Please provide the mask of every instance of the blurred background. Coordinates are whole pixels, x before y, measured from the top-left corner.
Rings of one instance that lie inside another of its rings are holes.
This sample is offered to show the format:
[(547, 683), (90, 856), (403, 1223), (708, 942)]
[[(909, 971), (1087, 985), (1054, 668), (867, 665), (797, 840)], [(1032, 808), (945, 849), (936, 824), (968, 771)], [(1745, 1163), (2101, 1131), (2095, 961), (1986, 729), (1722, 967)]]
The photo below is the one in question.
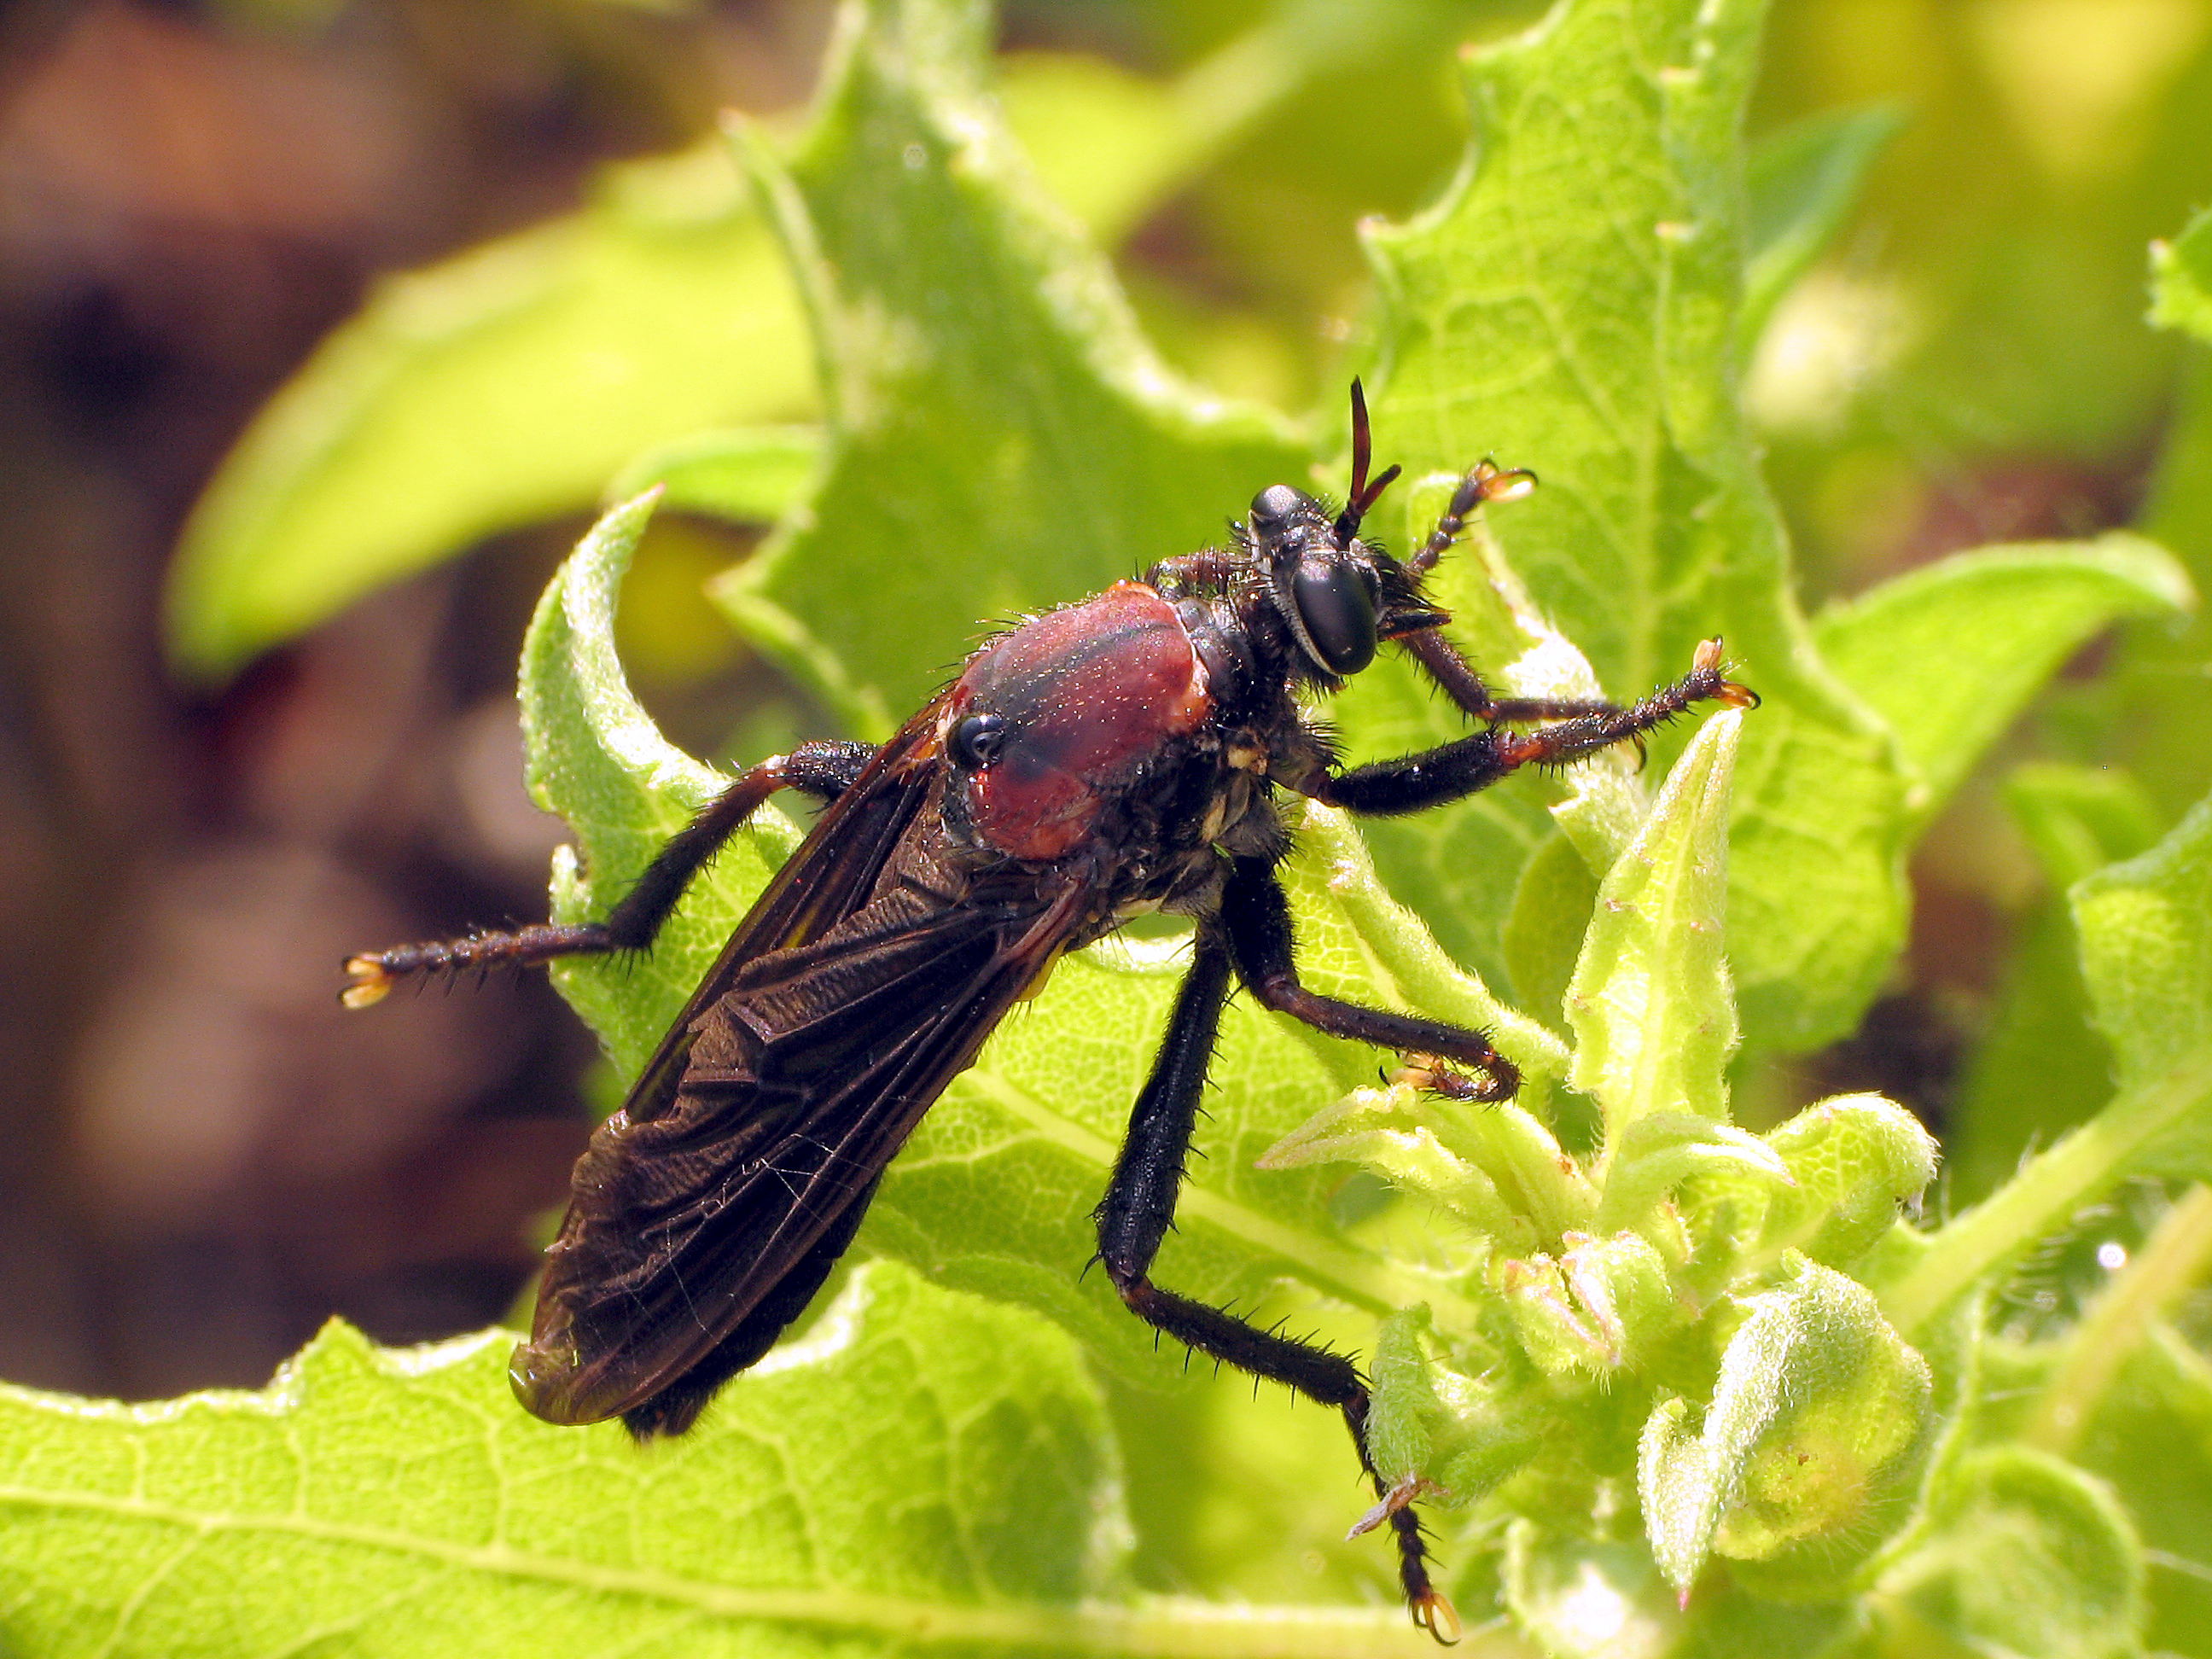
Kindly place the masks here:
[[(409, 1001), (401, 1018), (342, 1018), (337, 964), (348, 951), (542, 915), (547, 853), (562, 836), (522, 795), (511, 678), (530, 605), (589, 514), (556, 490), (456, 558), (388, 580), (281, 644), (170, 645), (162, 615), (173, 559), (222, 509), (194, 507), (257, 412), (365, 302), (388, 331), (455, 285), (398, 289), (378, 281), (504, 238), (456, 282), (549, 254), (581, 205), (682, 176), (607, 165), (702, 148), (731, 105), (787, 127), (810, 94), (832, 18), (823, 0), (13, 0), (0, 27), (0, 1377), (89, 1394), (151, 1398), (214, 1384), (258, 1385), (332, 1312), (393, 1343), (474, 1328), (507, 1314), (590, 1123), (594, 1044), (538, 978)], [(2212, 198), (2212, 0), (1775, 0), (1753, 135), (1824, 112), (1886, 104), (1898, 123), (1831, 252), (1781, 304), (1747, 372), (1747, 393), (1794, 537), (1808, 609), (1950, 551), (1995, 540), (2076, 536), (2136, 520), (2191, 373), (2177, 336), (2146, 325), (2145, 248)], [(1203, 168), (1125, 216), (1094, 212), (1147, 329), (1194, 380), (1333, 422), (1367, 292), (1357, 220), (1411, 213), (1450, 177), (1466, 137), (1446, 46), (1518, 27), (1536, 7), (1424, 0), (1419, 27), (1437, 46), (1298, 75), (1268, 67), (1274, 9), (1254, 0), (1009, 0), (1000, 13), (1011, 115), (1029, 133), (1063, 84), (1164, 89), (1217, 111)], [(2051, 882), (1988, 779), (2111, 720), (2104, 651), (2090, 649), (1917, 852), (1911, 949), (1857, 1035), (1765, 1080), (1781, 1105), (1848, 1087), (1884, 1089), (1944, 1129), (2006, 1018), (2005, 967), (2050, 927)], [(755, 756), (824, 720), (733, 640), (698, 586), (747, 550), (744, 533), (672, 517), (648, 540), (625, 598), (623, 648), (641, 695), (679, 743), (709, 757)], [(749, 419), (805, 422), (815, 410), (805, 346), (772, 259), (756, 301), (790, 337), (760, 359)], [(2008, 1170), (2030, 1128), (1963, 1150), (1950, 1196), (1964, 1200)], [(2145, 835), (2203, 787), (2146, 767)]]

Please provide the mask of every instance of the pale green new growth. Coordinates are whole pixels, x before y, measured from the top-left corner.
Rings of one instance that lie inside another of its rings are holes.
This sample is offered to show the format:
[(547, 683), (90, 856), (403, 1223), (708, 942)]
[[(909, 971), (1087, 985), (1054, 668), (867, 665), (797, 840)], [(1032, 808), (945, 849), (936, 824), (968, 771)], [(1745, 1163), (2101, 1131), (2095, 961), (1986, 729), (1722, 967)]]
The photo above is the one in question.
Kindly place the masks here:
[(1721, 1121), (1728, 1115), (1722, 1068), (1737, 1043), (1736, 1021), (1722, 951), (1726, 897), (1726, 821), (1741, 714), (1729, 711), (1708, 720), (1669, 776), (1644, 826), (1600, 885), (1597, 905), (1567, 997), (1567, 1019), (1578, 1042), (1571, 1082), (1601, 1103), (1608, 1146), (1626, 1156), (1624, 1137), (1638, 1121), (1659, 1114), (1685, 1113)]
[(1808, 1262), (1778, 1288), (1751, 1297), (1721, 1359), (1719, 1378), (1701, 1415), (1680, 1397), (1663, 1400), (1646, 1426), (1640, 1450), (1640, 1491), (1656, 1557), (1668, 1582), (1686, 1590), (1711, 1552), (1762, 1565), (1749, 1583), (1788, 1587), (1802, 1597), (1808, 1584), (1788, 1581), (1811, 1573), (1831, 1595), (1847, 1586), (1852, 1568), (1899, 1518), (1933, 1427), (1928, 1364), (1883, 1322), (1870, 1294), (1844, 1275)]
[(2160, 325), (2185, 330), (2203, 340), (2212, 341), (2212, 209), (2199, 212), (2172, 244), (2154, 246), (2153, 254), (2155, 300), (2152, 318)]

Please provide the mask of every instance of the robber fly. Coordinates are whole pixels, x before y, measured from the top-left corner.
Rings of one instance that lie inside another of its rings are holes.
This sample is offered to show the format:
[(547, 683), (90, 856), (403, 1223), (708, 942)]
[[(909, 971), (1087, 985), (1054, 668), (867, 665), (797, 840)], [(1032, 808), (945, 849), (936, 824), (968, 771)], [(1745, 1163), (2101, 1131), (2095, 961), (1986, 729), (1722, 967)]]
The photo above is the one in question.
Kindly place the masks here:
[[(1430, 1579), (1415, 1513), (1367, 1455), (1365, 1383), (1351, 1359), (1157, 1287), (1148, 1273), (1173, 1215), (1222, 1007), (1233, 986), (1323, 1032), (1400, 1052), (1424, 1086), (1471, 1102), (1511, 1097), (1518, 1073), (1480, 1031), (1328, 999), (1302, 986), (1279, 866), (1291, 842), (1277, 803), (1285, 790), (1362, 815), (1399, 815), (1462, 799), (1524, 766), (1563, 764), (1643, 734), (1702, 701), (1748, 707), (1756, 697), (1723, 677), (1717, 640), (1700, 646), (1689, 674), (1636, 704), (1497, 698), (1445, 638), (1421, 581), (1480, 504), (1526, 494), (1534, 477), (1484, 462), (1466, 475), (1431, 536), (1402, 562), (1357, 533), (1396, 466), (1370, 480), (1368, 416), (1353, 382), (1352, 489), (1340, 512), (1286, 484), (1261, 490), (1228, 548), (1191, 553), (988, 640), (886, 744), (811, 742), (750, 769), (665, 846), (606, 919), (397, 948), (349, 961), (349, 1005), (374, 1002), (400, 976), (646, 949), (696, 873), (773, 793), (793, 788), (827, 804), (811, 833), (772, 880), (575, 1168), (570, 1209), (548, 1257), (532, 1330), (510, 1368), (522, 1404), (556, 1424), (621, 1419), (639, 1439), (684, 1432), (721, 1385), (757, 1362), (807, 1304), (851, 1242), (890, 1159), (1011, 1008), (1038, 989), (1059, 957), (1154, 909), (1194, 919), (1192, 959), (1096, 1218), (1099, 1261), (1131, 1311), (1188, 1346), (1340, 1410), (1397, 1540), (1404, 1589), (1417, 1622), (1446, 1639), (1457, 1620)], [(1305, 707), (1368, 665), (1385, 641), (1402, 651), (1480, 727), (1455, 743), (1346, 769)]]

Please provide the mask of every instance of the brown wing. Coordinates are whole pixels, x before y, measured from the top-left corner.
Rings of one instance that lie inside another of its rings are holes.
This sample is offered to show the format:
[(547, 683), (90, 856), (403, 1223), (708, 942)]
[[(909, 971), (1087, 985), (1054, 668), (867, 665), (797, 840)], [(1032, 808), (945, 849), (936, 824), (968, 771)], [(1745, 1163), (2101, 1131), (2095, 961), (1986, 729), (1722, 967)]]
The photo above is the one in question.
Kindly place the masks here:
[[(1088, 915), (1090, 891), (1076, 878), (1006, 883), (975, 892), (950, 856), (938, 815), (903, 799), (895, 743), (834, 807), (744, 923), (711, 979), (721, 988), (710, 1002), (703, 991), (659, 1057), (641, 1079), (630, 1109), (604, 1124), (577, 1166), (570, 1212), (551, 1251), (531, 1341), (517, 1350), (512, 1376), (526, 1406), (549, 1420), (574, 1424), (621, 1414), (638, 1434), (681, 1432), (720, 1383), (758, 1358), (810, 1298), (850, 1239), (883, 1167), (1015, 1001), (1031, 990)], [(900, 831), (860, 884), (833, 837), (841, 822), (877, 836), (896, 821)], [(871, 782), (896, 805), (861, 799)]]
[(635, 1081), (623, 1109), (623, 1116), (636, 1122), (659, 1115), (673, 1101), (699, 1016), (724, 995), (744, 965), (772, 951), (801, 945), (818, 937), (868, 901), (897, 846), (930, 799), (940, 750), (936, 731), (949, 690), (942, 692), (902, 727), (849, 787), (825, 809), (804, 842), (770, 880), (678, 1016)]

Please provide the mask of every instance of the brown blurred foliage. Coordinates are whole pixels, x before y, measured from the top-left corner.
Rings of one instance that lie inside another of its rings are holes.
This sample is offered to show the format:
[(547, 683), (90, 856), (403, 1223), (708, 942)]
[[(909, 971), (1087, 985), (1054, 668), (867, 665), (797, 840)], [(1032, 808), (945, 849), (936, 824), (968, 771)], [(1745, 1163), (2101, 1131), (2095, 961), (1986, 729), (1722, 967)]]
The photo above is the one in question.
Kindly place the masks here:
[(257, 1384), (332, 1311), (392, 1341), (435, 1336), (501, 1317), (530, 1269), (529, 1218), (558, 1200), (588, 1121), (577, 1082), (593, 1048), (541, 980), (418, 1001), (404, 1021), (341, 1018), (337, 963), (352, 948), (542, 912), (546, 853), (561, 836), (521, 795), (511, 677), (521, 628), (563, 535), (519, 538), (375, 599), (208, 697), (186, 693), (165, 673), (157, 627), (161, 572), (185, 513), (244, 422), (380, 270), (415, 264), (570, 205), (588, 167), (695, 137), (725, 103), (775, 109), (805, 96), (827, 24), (817, 3), (657, 9), (524, 0), (386, 0), (350, 6), (194, 5), (95, 0), (0, 9), (0, 1376), (82, 1392), (147, 1396), (216, 1383)]

